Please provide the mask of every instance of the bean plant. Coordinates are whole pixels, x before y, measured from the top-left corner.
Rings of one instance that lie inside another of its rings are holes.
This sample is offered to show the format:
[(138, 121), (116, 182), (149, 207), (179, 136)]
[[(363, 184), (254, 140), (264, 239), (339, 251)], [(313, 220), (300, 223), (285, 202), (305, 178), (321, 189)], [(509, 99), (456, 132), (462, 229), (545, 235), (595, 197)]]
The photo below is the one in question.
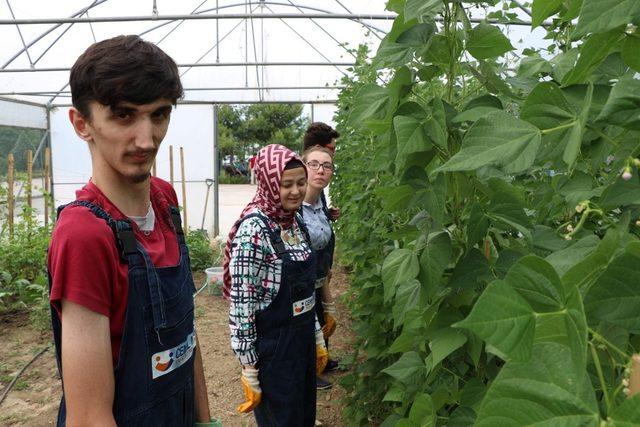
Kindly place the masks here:
[[(330, 198), (344, 213), (337, 225), (341, 258), (351, 271), (352, 287), (347, 297), (357, 337), (352, 373), (342, 381), (348, 392), (346, 415), (352, 425), (413, 426), (591, 426), (640, 424), (640, 397), (626, 398), (623, 386), (631, 353), (640, 351), (640, 181), (638, 177), (640, 142), (640, 53), (640, 0), (534, 0), (530, 2), (442, 0), (390, 0), (386, 8), (399, 14), (370, 61), (366, 47), (359, 48), (352, 76), (344, 79), (336, 121), (342, 135), (336, 155), (337, 171)], [(531, 12), (532, 26), (546, 30), (545, 47), (530, 47), (518, 54), (501, 24), (522, 16), (521, 6)], [(481, 8), (487, 12), (482, 23), (472, 18)]]

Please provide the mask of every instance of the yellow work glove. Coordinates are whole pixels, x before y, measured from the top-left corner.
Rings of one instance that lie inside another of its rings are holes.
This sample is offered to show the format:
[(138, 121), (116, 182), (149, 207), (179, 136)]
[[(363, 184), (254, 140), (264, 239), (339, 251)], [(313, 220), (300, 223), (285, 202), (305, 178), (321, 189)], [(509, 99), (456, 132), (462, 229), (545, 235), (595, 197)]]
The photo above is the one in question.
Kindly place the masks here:
[(337, 324), (335, 317), (336, 312), (334, 303), (328, 303), (322, 302), (324, 313), (324, 317), (325, 323), (322, 327), (322, 330), (324, 338), (327, 339), (332, 336), (335, 331)]
[(326, 366), (329, 359), (329, 355), (325, 344), (323, 335), (321, 331), (316, 331), (316, 371), (318, 375), (323, 372)]
[(237, 407), (237, 411), (241, 413), (247, 413), (252, 411), (261, 403), (261, 390), (258, 378), (258, 369), (250, 366), (244, 366), (242, 372), (241, 381), (244, 394), (246, 398), (246, 401)]

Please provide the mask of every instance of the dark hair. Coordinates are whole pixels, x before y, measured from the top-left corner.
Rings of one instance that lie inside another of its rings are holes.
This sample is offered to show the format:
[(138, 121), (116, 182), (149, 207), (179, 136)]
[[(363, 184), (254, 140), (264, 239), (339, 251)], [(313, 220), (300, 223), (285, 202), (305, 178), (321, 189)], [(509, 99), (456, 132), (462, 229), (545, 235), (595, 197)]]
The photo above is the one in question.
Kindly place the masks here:
[(288, 170), (298, 168), (300, 167), (305, 168), (305, 172), (306, 174), (306, 169), (304, 165), (301, 160), (294, 158), (295, 159), (291, 159), (285, 166), (284, 170)]
[(332, 139), (340, 137), (340, 134), (330, 126), (322, 122), (314, 122), (309, 126), (304, 135), (303, 140), (303, 151), (315, 145), (325, 146), (331, 143)]
[(86, 118), (90, 117), (89, 103), (94, 101), (114, 109), (123, 101), (141, 105), (163, 98), (170, 100), (174, 105), (184, 94), (176, 63), (163, 51), (152, 43), (143, 40), (136, 35), (124, 35), (101, 41), (90, 46), (76, 61), (71, 70), (69, 83), (71, 88), (73, 106)]

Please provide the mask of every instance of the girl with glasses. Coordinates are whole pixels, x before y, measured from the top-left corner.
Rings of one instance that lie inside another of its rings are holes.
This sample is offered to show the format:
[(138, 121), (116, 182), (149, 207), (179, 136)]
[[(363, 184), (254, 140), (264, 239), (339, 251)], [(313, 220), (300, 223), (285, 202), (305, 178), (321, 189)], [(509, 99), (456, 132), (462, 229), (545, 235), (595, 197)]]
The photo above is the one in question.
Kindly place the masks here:
[[(324, 190), (329, 184), (333, 174), (334, 166), (331, 153), (326, 147), (314, 146), (304, 151), (303, 160), (307, 168), (308, 181), (305, 198), (302, 207), (302, 214), (310, 236), (311, 247), (316, 254), (316, 302), (315, 307), (317, 316), (321, 326), (325, 342), (328, 346), (328, 339), (333, 333), (336, 327), (335, 308), (329, 286), (335, 241), (334, 235), (330, 221), (331, 216), (322, 196)], [(318, 389), (327, 389), (331, 387), (331, 383), (318, 376), (317, 383)], [(330, 359), (325, 370), (333, 370), (338, 367), (338, 363)]]

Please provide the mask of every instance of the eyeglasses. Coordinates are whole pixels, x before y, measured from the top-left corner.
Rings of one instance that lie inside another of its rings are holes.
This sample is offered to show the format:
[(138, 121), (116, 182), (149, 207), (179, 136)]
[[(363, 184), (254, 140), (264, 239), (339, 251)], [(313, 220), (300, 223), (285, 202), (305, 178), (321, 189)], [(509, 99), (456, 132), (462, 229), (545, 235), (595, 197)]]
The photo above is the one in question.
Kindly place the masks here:
[(321, 167), (325, 170), (331, 172), (334, 170), (334, 166), (332, 163), (328, 162), (321, 163), (317, 161), (313, 160), (306, 163), (306, 164), (309, 168), (313, 170), (317, 170)]

